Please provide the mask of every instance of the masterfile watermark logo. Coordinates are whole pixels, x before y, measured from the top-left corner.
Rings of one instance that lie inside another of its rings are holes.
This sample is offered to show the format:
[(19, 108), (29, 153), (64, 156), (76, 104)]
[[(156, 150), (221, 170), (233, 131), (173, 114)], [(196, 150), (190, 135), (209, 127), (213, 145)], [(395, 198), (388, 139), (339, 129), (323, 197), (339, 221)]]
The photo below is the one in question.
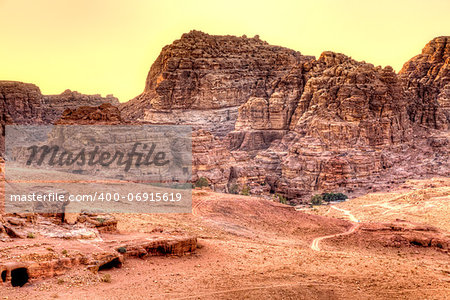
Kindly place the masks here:
[[(39, 146), (35, 145), (28, 147), (29, 155), (26, 165), (31, 165), (35, 163), (40, 166), (46, 163), (50, 166), (82, 166), (86, 165), (93, 166), (98, 164), (104, 167), (108, 167), (112, 166), (123, 167), (125, 172), (128, 172), (132, 166), (138, 168), (142, 166), (148, 166), (152, 164), (156, 166), (163, 166), (171, 162), (166, 159), (166, 152), (160, 151), (153, 155), (157, 143), (152, 142), (150, 147), (146, 144), (137, 142), (132, 145), (131, 152), (114, 151), (114, 155), (108, 151), (100, 151), (98, 145), (91, 151), (87, 151), (84, 147), (77, 153), (73, 153), (69, 151), (62, 149), (58, 146), (46, 146), (48, 145)], [(142, 146), (143, 153), (137, 151), (139, 146)], [(132, 161), (136, 158), (135, 162)]]
[(191, 212), (191, 168), (192, 162), (191, 139), (191, 128), (186, 126), (118, 125), (109, 126), (105, 125), (41, 125), (37, 126), (19, 125), (6, 126), (5, 146), (6, 150), (5, 177), (7, 183), (5, 191), (5, 208), (7, 212), (57, 213), (62, 212), (141, 212), (146, 213)]

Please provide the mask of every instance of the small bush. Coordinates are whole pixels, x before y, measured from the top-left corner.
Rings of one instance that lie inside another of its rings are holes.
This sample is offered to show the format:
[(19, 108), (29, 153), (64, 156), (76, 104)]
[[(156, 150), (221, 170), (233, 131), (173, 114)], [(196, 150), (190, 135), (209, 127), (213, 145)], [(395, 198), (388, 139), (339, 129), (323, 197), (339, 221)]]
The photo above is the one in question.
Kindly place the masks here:
[(275, 197), (277, 197), (280, 203), (285, 204), (287, 204), (287, 198), (282, 195), (278, 194), (275, 194)]
[(68, 251), (64, 249), (64, 251), (63, 249), (61, 253), (64, 255), (67, 255), (68, 253)]
[(242, 188), (241, 193), (241, 195), (249, 196), (250, 194), (250, 189), (248, 185), (246, 185)]
[(111, 281), (111, 275), (109, 274), (104, 274), (101, 279), (102, 282), (110, 283)]
[(237, 184), (232, 184), (229, 188), (229, 193), (232, 194), (237, 194), (239, 193), (238, 186)]
[(311, 204), (314, 205), (321, 205), (323, 203), (323, 199), (322, 195), (318, 194), (316, 195), (314, 195), (311, 199)]
[(192, 189), (193, 185), (190, 183), (184, 183), (182, 184), (176, 184), (172, 186), (175, 189)]
[(28, 238), (32, 239), (36, 237), (35, 236), (34, 233), (30, 232), (28, 232), (27, 237)]
[(323, 192), (322, 197), (325, 202), (338, 201), (344, 201), (349, 198), (344, 194), (342, 193), (324, 193)]
[(209, 185), (209, 184), (208, 180), (204, 177), (200, 177), (195, 183), (195, 187), (208, 187)]
[(120, 247), (116, 250), (120, 253), (123, 254), (127, 252), (127, 249), (124, 247)]

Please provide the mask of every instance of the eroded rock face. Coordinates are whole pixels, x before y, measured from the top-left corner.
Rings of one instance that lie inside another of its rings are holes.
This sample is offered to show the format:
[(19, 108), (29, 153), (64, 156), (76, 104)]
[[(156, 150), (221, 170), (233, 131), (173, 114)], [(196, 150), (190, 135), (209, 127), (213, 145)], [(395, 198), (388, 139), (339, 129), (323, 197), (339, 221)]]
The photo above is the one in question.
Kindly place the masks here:
[(144, 93), (120, 107), (123, 115), (130, 120), (154, 123), (191, 125), (195, 129), (202, 129), (193, 136), (194, 178), (206, 177), (215, 189), (229, 191), (231, 186), (250, 187), (251, 193), (260, 194), (276, 192), (295, 200), (306, 199), (311, 193), (325, 191), (351, 192), (360, 189), (374, 188), (374, 181), (382, 187), (415, 176), (448, 175), (450, 167), (447, 160), (449, 139), (448, 131), (433, 131), (432, 129), (446, 130), (449, 122), (447, 115), (450, 88), (448, 84), (448, 38), (436, 38), (425, 47), (423, 53), (406, 64), (399, 77), (390, 66), (383, 68), (356, 61), (342, 54), (325, 52), (317, 59), (280, 47), (271, 46), (257, 38), (213, 36), (192, 30), (164, 49), (149, 71)]
[[(449, 155), (450, 138), (449, 133), (449, 37), (439, 37), (427, 44), (422, 53), (407, 62), (398, 76), (390, 66), (383, 68), (356, 61), (340, 53), (325, 52), (317, 59), (286, 48), (270, 45), (256, 37), (213, 36), (194, 30), (164, 48), (150, 70), (143, 94), (120, 106), (121, 116), (113, 106), (107, 105), (66, 110), (60, 122), (67, 124), (117, 123), (183, 124), (193, 126), (193, 181), (205, 176), (214, 188), (220, 191), (230, 191), (231, 186), (238, 186), (238, 190), (248, 186), (253, 194), (279, 193), (294, 201), (307, 200), (312, 192), (349, 192), (386, 187), (408, 178), (435, 175), (450, 176)], [(79, 104), (92, 103), (97, 101), (114, 102), (114, 97), (85, 96), (68, 91), (58, 96), (42, 96), (39, 91), (30, 87), (33, 92), (24, 93), (42, 122), (47, 122), (60, 107), (75, 100)], [(43, 106), (53, 108), (52, 113), (41, 112)], [(2, 122), (10, 120), (10, 114), (3, 113)]]
[(212, 186), (220, 190), (226, 191), (231, 171), (231, 167), (234, 163), (234, 160), (228, 148), (229, 143), (227, 139), (222, 139), (213, 135), (209, 132), (203, 130), (199, 130), (192, 133), (192, 162), (193, 182), (195, 182), (201, 177), (206, 177)]
[(70, 109), (74, 110), (79, 107), (86, 106), (99, 106), (104, 103), (108, 103), (118, 107), (119, 103), (118, 99), (111, 95), (107, 95), (106, 97), (102, 97), (99, 94), (95, 95), (87, 95), (76, 92), (76, 91), (67, 90), (62, 93), (58, 95), (48, 95), (44, 96), (45, 101), (47, 110), (46, 115), (47, 120), (51, 122), (58, 120), (66, 109)]
[(120, 124), (122, 120), (119, 109), (115, 106), (109, 103), (105, 103), (98, 106), (81, 106), (77, 108), (73, 109), (69, 108), (65, 109), (60, 119), (56, 121), (56, 124), (93, 124), (91, 123), (100, 124)]
[(0, 155), (2, 155), (4, 150), (5, 129), (5, 125), (10, 124), (39, 124), (45, 122), (45, 101), (38, 87), (32, 84), (10, 81), (0, 81), (0, 134)]
[(99, 95), (85, 95), (67, 90), (59, 95), (42, 95), (40, 90), (37, 86), (33, 84), (11, 81), (0, 81), (0, 142), (0, 156), (3, 155), (4, 147), (5, 129), (5, 125), (10, 124), (48, 124), (53, 123), (60, 118), (64, 110), (69, 109), (73, 110), (80, 106), (98, 106), (104, 103), (110, 103), (117, 106), (119, 104), (118, 99), (109, 94), (105, 99)]
[(445, 36), (432, 39), (423, 49), (421, 53), (405, 63), (399, 74), (408, 97), (408, 113), (412, 121), (432, 128), (441, 129), (448, 129), (448, 125), (450, 121), (450, 37)]
[[(252, 38), (228, 36), (213, 36), (197, 31), (191, 31), (164, 48), (151, 68), (147, 78), (144, 92), (134, 99), (123, 105), (121, 109), (124, 117), (136, 120), (163, 123), (188, 124), (201, 111), (209, 110), (211, 114), (217, 114), (228, 108), (222, 115), (226, 118), (220, 120), (223, 125), (232, 130), (236, 119), (235, 113), (240, 105), (244, 103), (251, 97), (259, 97), (268, 100), (272, 95), (290, 87), (294, 88), (284, 95), (276, 94), (276, 98), (281, 100), (273, 101), (272, 110), (284, 111), (283, 105), (292, 106), (296, 103), (284, 103), (299, 97), (303, 81), (301, 64), (313, 58), (303, 56), (298, 52), (277, 46), (270, 45), (256, 37)], [(209, 125), (201, 128), (215, 131), (213, 119)], [(176, 110), (177, 114), (167, 114), (168, 111)], [(178, 110), (184, 110), (181, 115)]]
[(405, 107), (405, 97), (396, 75), (390, 66), (382, 69), (373, 65), (355, 61), (345, 55), (328, 52), (324, 52), (314, 65), (311, 74), (291, 122), (290, 129), (297, 133), (318, 138), (330, 148), (337, 148), (342, 149), (360, 146), (383, 147), (408, 141), (411, 136), (411, 129), (408, 120)]
[(290, 123), (290, 134), (285, 139), (287, 154), (281, 162), (282, 172), (279, 181), (281, 191), (294, 198), (307, 194), (312, 190), (334, 190), (351, 185), (361, 186), (370, 182), (370, 178), (381, 171), (383, 167), (381, 151), (388, 151), (395, 146), (409, 142), (412, 138), (411, 125), (407, 116), (403, 92), (396, 75), (390, 67), (383, 68), (352, 60), (344, 55), (325, 51), (314, 64), (299, 103)]

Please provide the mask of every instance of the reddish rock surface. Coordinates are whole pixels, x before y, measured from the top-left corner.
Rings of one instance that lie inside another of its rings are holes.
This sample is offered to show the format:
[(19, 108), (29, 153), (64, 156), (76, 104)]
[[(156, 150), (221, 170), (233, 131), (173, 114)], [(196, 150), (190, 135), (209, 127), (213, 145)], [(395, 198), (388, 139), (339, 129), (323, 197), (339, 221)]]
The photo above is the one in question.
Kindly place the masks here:
[(105, 99), (99, 95), (85, 95), (67, 90), (59, 95), (42, 95), (40, 90), (37, 86), (33, 84), (11, 81), (0, 81), (0, 153), (2, 157), (4, 149), (5, 125), (10, 124), (47, 124), (52, 123), (60, 118), (64, 110), (68, 109), (73, 110), (80, 106), (97, 106), (103, 103), (110, 103), (118, 106), (118, 99), (109, 94)]
[(450, 37), (446, 36), (442, 36), (433, 39), (423, 48), (422, 53), (414, 57), (406, 63), (400, 71), (399, 74), (406, 92), (408, 101), (408, 112), (411, 120), (419, 124), (438, 129), (448, 129), (450, 120)]
[[(18, 215), (5, 217), (0, 224), (0, 243), (7, 243), (7, 247), (0, 248), (0, 273), (2, 277), (0, 281), (0, 286), (10, 284), (14, 286), (21, 286), (31, 280), (53, 277), (63, 274), (74, 268), (87, 268), (92, 271), (96, 272), (100, 270), (121, 267), (126, 257), (137, 257), (142, 258), (148, 256), (173, 255), (179, 256), (196, 251), (197, 245), (197, 238), (191, 235), (173, 234), (164, 231), (147, 234), (132, 233), (121, 234), (110, 228), (116, 228), (117, 222), (114, 217), (102, 215), (96, 216), (82, 214), (74, 225), (61, 224), (60, 218), (51, 218), (38, 215)], [(5, 234), (1, 232), (8, 227)], [(20, 276), (14, 272), (22, 272)]]
[(121, 123), (121, 117), (119, 109), (115, 106), (109, 103), (105, 103), (98, 106), (82, 106), (73, 109), (69, 108), (65, 109), (60, 119), (56, 121), (56, 124), (108, 124), (112, 125)]
[(449, 37), (437, 37), (427, 44), (422, 53), (408, 61), (398, 75), (388, 66), (384, 68), (356, 60), (339, 53), (325, 52), (317, 59), (286, 48), (270, 45), (256, 37), (213, 36), (197, 31), (191, 31), (164, 48), (149, 72), (143, 93), (130, 101), (120, 105), (121, 115), (113, 105), (90, 105), (97, 101), (114, 102), (114, 97), (85, 96), (69, 90), (58, 96), (42, 96), (36, 86), (23, 86), (17, 83), (4, 83), (3, 105), (23, 107), (25, 114), (19, 115), (13, 111), (2, 114), (2, 123), (24, 121), (26, 115), (34, 116), (36, 123), (55, 119), (56, 112), (73, 102), (87, 106), (65, 110), (59, 124), (116, 124), (120, 123), (181, 124), (192, 126), (195, 132), (193, 136), (193, 182), (200, 177), (206, 177), (213, 188), (219, 191), (241, 190), (249, 187), (252, 194), (278, 193), (295, 202), (307, 201), (312, 193), (337, 192), (355, 193), (394, 185), (407, 179), (435, 175), (450, 176), (449, 149)]
[(408, 223), (400, 220), (390, 223), (362, 223), (358, 230), (353, 236), (344, 236), (335, 238), (330, 240), (328, 244), (338, 245), (346, 249), (350, 246), (383, 249), (385, 247), (402, 248), (407, 251), (422, 250), (426, 250), (437, 251), (448, 254), (449, 253), (450, 239), (438, 229), (434, 227), (426, 225)]
[(94, 95), (85, 95), (75, 91), (67, 90), (62, 93), (58, 95), (45, 95), (44, 97), (47, 104), (47, 109), (46, 114), (48, 121), (54, 121), (60, 118), (66, 109), (71, 109), (73, 110), (79, 107), (86, 106), (99, 106), (104, 103), (108, 103), (117, 106), (119, 105), (119, 100), (112, 95), (107, 95), (106, 97), (102, 97), (98, 94)]
[(391, 67), (376, 67), (369, 63), (359, 62), (339, 53), (325, 52), (317, 59), (280, 47), (269, 45), (258, 38), (215, 36), (196, 31), (192, 31), (164, 48), (151, 68), (142, 94), (121, 106), (123, 117), (135, 121), (165, 124), (186, 124), (204, 130), (194, 135), (194, 179), (205, 176), (215, 189), (226, 191), (232, 185), (238, 184), (238, 191), (248, 185), (254, 194), (277, 192), (295, 201), (307, 200), (311, 193), (325, 191), (341, 191), (349, 193), (376, 187), (381, 188), (412, 178), (434, 174), (446, 176), (450, 174), (447, 146), (449, 142), (448, 95), (449, 90), (448, 63), (449, 37), (440, 37), (433, 40), (424, 48), (423, 53), (407, 62), (398, 76)]

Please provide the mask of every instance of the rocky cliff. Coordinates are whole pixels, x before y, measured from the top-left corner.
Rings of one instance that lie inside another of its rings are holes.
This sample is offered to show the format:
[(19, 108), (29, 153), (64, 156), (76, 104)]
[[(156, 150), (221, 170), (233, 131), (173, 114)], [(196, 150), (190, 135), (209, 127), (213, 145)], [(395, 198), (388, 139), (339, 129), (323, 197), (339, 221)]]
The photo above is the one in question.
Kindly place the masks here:
[(110, 103), (117, 106), (119, 104), (118, 99), (109, 94), (105, 99), (99, 95), (85, 95), (67, 90), (59, 95), (42, 95), (40, 90), (37, 86), (33, 84), (11, 81), (0, 81), (0, 123), (1, 127), (0, 132), (0, 157), (4, 150), (5, 124), (49, 124), (54, 122), (61, 117), (65, 109), (74, 109), (80, 106), (98, 106), (104, 103)]
[(306, 200), (312, 193), (327, 192), (354, 192), (389, 188), (409, 178), (450, 175), (449, 155), (450, 133), (449, 37), (438, 37), (429, 42), (420, 54), (406, 63), (398, 75), (389, 67), (381, 67), (358, 61), (339, 53), (325, 52), (317, 59), (286, 48), (270, 45), (256, 37), (213, 36), (197, 31), (191, 31), (164, 48), (150, 69), (143, 93), (126, 103), (119, 105), (120, 113), (113, 105), (99, 105), (105, 102), (117, 104), (115, 97), (86, 96), (69, 90), (57, 96), (42, 96), (37, 86), (13, 82), (0, 82), (1, 123), (43, 123), (54, 122), (62, 115), (59, 124), (117, 124), (122, 123), (181, 124), (193, 126), (193, 181), (204, 176), (215, 190), (232, 192), (248, 190), (253, 194), (277, 193), (294, 202)]
[(104, 103), (109, 103), (115, 106), (119, 105), (119, 100), (112, 95), (107, 95), (106, 97), (102, 97), (98, 94), (94, 95), (87, 95), (76, 92), (76, 91), (67, 90), (62, 93), (58, 95), (44, 95), (47, 110), (46, 115), (48, 121), (52, 122), (60, 118), (63, 112), (67, 109), (75, 109), (82, 106), (99, 106)]
[(61, 124), (68, 125), (74, 124), (78, 125), (82, 124), (86, 125), (91, 124), (104, 124), (113, 125), (122, 123), (121, 115), (119, 110), (117, 106), (115, 106), (110, 103), (104, 103), (98, 106), (81, 106), (77, 108), (66, 108), (59, 119), (54, 124), (63, 125)]
[(398, 76), (391, 67), (376, 67), (368, 63), (356, 61), (340, 53), (324, 52), (318, 59), (284, 48), (270, 45), (256, 37), (213, 36), (197, 31), (191, 31), (172, 44), (165, 47), (151, 68), (146, 81), (144, 92), (121, 107), (123, 117), (133, 122), (137, 121), (164, 124), (186, 124), (200, 130), (193, 136), (194, 178), (206, 177), (214, 188), (227, 191), (249, 187), (253, 194), (279, 193), (295, 201), (305, 199), (312, 193), (322, 191), (354, 192), (361, 189), (385, 188), (411, 177), (438, 175), (450, 176), (448, 144), (449, 46), (448, 37), (436, 38), (425, 47), (422, 54), (408, 61)]
[(421, 54), (414, 57), (405, 64), (399, 73), (401, 79), (409, 100), (408, 107), (408, 112), (409, 116), (412, 121), (422, 125), (438, 129), (448, 129), (448, 125), (450, 121), (450, 37), (443, 37), (434, 38), (424, 47)]
[[(155, 123), (189, 124), (213, 131), (217, 134), (224, 135), (233, 130), (239, 107), (252, 97), (269, 98), (272, 94), (279, 98), (281, 107), (285, 101), (286, 108), (273, 106), (273, 110), (279, 109), (288, 117), (293, 113), (295, 102), (290, 103), (301, 94), (304, 83), (302, 64), (314, 58), (302, 55), (298, 52), (282, 47), (270, 45), (257, 37), (213, 36), (197, 31), (191, 31), (169, 45), (164, 47), (149, 72), (143, 93), (120, 107), (124, 118)], [(289, 92), (280, 94), (281, 90), (286, 90), (292, 88)], [(286, 128), (286, 124), (277, 126)]]

